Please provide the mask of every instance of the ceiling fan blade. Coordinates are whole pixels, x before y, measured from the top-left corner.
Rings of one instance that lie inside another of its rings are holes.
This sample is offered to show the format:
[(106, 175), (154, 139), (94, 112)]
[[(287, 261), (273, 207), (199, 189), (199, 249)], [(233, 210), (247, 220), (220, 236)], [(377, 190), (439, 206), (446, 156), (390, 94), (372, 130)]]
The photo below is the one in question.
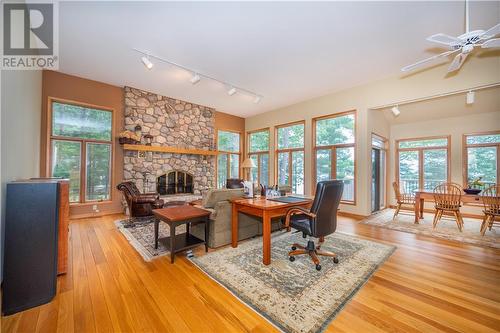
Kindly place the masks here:
[(456, 37), (450, 36), (442, 33), (438, 33), (431, 36), (426, 39), (428, 41), (449, 46), (455, 45), (461, 43), (461, 40)]
[(413, 64), (406, 66), (401, 69), (401, 71), (405, 72), (410, 71), (423, 65), (433, 60), (450, 55), (451, 54), (459, 51), (459, 49), (455, 50), (453, 50), (445, 52), (425, 59), (417, 62)]
[(500, 47), (500, 38), (495, 38), (497, 39), (492, 39), (488, 40), (481, 45), (482, 48), (495, 48)]
[(460, 53), (454, 59), (450, 65), (448, 69), (448, 73), (451, 72), (458, 70), (462, 65), (467, 57), (468, 54)]
[(493, 37), (498, 34), (500, 34), (500, 23), (496, 25), (483, 33), (481, 37), (483, 39), (485, 39)]

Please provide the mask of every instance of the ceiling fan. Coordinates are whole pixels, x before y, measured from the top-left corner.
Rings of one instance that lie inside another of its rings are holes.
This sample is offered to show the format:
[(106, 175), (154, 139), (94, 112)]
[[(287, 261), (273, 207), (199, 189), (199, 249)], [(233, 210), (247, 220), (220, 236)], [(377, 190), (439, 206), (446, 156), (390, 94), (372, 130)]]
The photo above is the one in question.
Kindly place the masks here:
[(500, 34), (500, 23), (485, 31), (479, 30), (469, 31), (469, 1), (465, 0), (466, 32), (458, 37), (455, 37), (442, 33), (435, 34), (427, 38), (428, 41), (444, 45), (450, 49), (450, 50), (428, 58), (402, 68), (401, 71), (406, 72), (413, 70), (424, 65), (429, 62), (439, 58), (445, 57), (459, 52), (453, 60), (448, 69), (448, 73), (458, 70), (462, 65), (469, 54), (473, 51), (475, 47), (481, 46), (483, 48), (495, 48), (500, 47), (500, 38), (492, 38), (499, 34)]

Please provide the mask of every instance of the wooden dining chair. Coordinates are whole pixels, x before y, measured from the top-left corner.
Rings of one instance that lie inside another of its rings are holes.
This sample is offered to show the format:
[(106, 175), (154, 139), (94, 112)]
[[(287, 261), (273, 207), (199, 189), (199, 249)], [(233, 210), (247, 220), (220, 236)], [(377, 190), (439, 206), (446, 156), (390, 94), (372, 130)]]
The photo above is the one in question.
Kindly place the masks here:
[(496, 224), (495, 218), (500, 217), (500, 185), (493, 185), (482, 192), (481, 196), (484, 206), (484, 216), (482, 224), (480, 229), (481, 235), (485, 236), (484, 235), (487, 229), (491, 230), (495, 222)]
[(402, 206), (411, 206), (413, 211), (414, 211), (415, 207), (415, 195), (412, 193), (402, 193), (400, 189), (399, 183), (395, 182), (393, 182), (393, 186), (397, 203), (396, 209), (393, 217), (393, 221), (399, 213), (400, 210)]
[(459, 231), (462, 232), (463, 230), (463, 219), (460, 212), (461, 202), (462, 189), (457, 185), (453, 183), (444, 183), (439, 185), (434, 188), (434, 194), (435, 208), (436, 210), (433, 222), (433, 230), (437, 224), (440, 220), (442, 216), (445, 212), (453, 214), (455, 218)]

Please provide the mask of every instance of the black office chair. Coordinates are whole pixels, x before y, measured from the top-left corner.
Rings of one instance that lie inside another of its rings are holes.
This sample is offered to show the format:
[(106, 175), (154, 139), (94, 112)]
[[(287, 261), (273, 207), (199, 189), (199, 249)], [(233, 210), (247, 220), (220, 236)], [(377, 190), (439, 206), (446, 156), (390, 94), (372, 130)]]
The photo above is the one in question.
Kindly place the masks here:
[(332, 180), (328, 181), (322, 181), (317, 184), (315, 197), (310, 210), (298, 207), (290, 209), (287, 213), (285, 221), (286, 228), (291, 227), (303, 233), (304, 239), (308, 236), (319, 238), (319, 244), (317, 247), (313, 240), (309, 240), (306, 247), (296, 243), (292, 244), (292, 251), (289, 252), (289, 260), (293, 262), (296, 255), (308, 254), (315, 264), (317, 270), (321, 270), (321, 267), (318, 255), (333, 257), (334, 263), (338, 263), (338, 259), (335, 253), (320, 250), (325, 236), (335, 232), (337, 225), (337, 211), (342, 196), (343, 188), (343, 181), (339, 180)]

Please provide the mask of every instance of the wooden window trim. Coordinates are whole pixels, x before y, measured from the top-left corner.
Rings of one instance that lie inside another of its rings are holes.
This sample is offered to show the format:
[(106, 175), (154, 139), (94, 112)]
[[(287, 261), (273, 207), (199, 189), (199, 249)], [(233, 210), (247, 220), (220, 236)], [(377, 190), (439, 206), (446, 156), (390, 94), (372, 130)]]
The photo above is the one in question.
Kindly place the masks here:
[(497, 185), (500, 185), (500, 143), (472, 144), (467, 144), (467, 137), (473, 136), (477, 136), (492, 135), (500, 134), (500, 131), (488, 131), (484, 132), (480, 132), (464, 134), (462, 136), (462, 178), (464, 189), (468, 184), (467, 175), (468, 177), (468, 148), (491, 147), (497, 147), (497, 179), (496, 181)]
[[(278, 159), (279, 153), (288, 153), (288, 174), (290, 185), (291, 187), (292, 177), (292, 153), (295, 152), (300, 151), (304, 153), (304, 193), (306, 188), (305, 173), (305, 141), (306, 135), (305, 120), (301, 120), (278, 125), (274, 127), (274, 149), (275, 147), (274, 156), (274, 166), (275, 172), (274, 179), (275, 185), (279, 185), (278, 182), (278, 176), (279, 172), (278, 167)], [(296, 125), (301, 125), (300, 124), (304, 127), (304, 134), (303, 143), (302, 147), (294, 148), (286, 148), (278, 149), (278, 132), (280, 128), (284, 128)]]
[[(425, 137), (409, 138), (399, 139), (395, 140), (395, 148), (396, 152), (395, 159), (395, 178), (397, 183), (400, 184), (399, 162), (400, 152), (409, 151), (417, 151), (419, 160), (419, 189), (423, 189), (423, 184), (424, 180), (423, 173), (423, 152), (426, 150), (438, 150), (447, 149), (447, 182), (450, 182), (451, 176), (451, 135), (446, 136), (429, 136)], [(414, 141), (429, 140), (432, 139), (447, 139), (447, 146), (424, 147), (404, 148), (399, 148), (399, 143), (406, 141)]]
[[(221, 128), (216, 128), (215, 143), (216, 148), (217, 152), (217, 156), (225, 154), (227, 155), (227, 169), (226, 179), (230, 179), (230, 155), (238, 155), (238, 178), (241, 178), (241, 168), (242, 160), (241, 162), (242, 150), (242, 144), (243, 146), (242, 137), (242, 132), (236, 130)], [(237, 133), (239, 136), (239, 151), (235, 152), (219, 150), (218, 143), (219, 131), (226, 132)], [(218, 188), (218, 157), (215, 164), (215, 187)]]
[[(253, 180), (261, 184), (262, 182), (260, 178), (261, 162), (261, 155), (268, 154), (268, 166), (267, 183), (269, 184), (271, 180), (270, 173), (271, 175), (271, 169), (269, 164), (270, 154), (270, 141), (271, 137), (270, 128), (268, 127), (245, 132), (246, 134), (246, 147), (247, 157), (251, 159), (251, 156), (257, 156), (257, 180)], [(250, 136), (255, 133), (265, 132), (267, 131), (269, 136), (268, 149), (262, 151), (250, 152)]]
[[(115, 131), (115, 109), (99, 105), (49, 96), (47, 100), (48, 104), (47, 106), (46, 133), (46, 156), (47, 176), (52, 176), (52, 140), (69, 141), (80, 142), (81, 146), (80, 157), (80, 202), (70, 202), (70, 206), (82, 206), (98, 204), (105, 204), (113, 201), (113, 188), (115, 187), (115, 183), (113, 175), (115, 166), (114, 155), (115, 157)], [(105, 140), (85, 139), (61, 136), (54, 136), (52, 133), (52, 115), (53, 113), (52, 106), (54, 102), (72, 105), (80, 107), (91, 108), (111, 112), (111, 137), (109, 141)], [(110, 168), (109, 172), (110, 182), (110, 188), (109, 199), (105, 200), (85, 200), (86, 178), (86, 143), (102, 143), (111, 145)]]
[[(358, 127), (357, 110), (350, 110), (342, 112), (316, 117), (312, 119), (312, 151), (313, 155), (311, 159), (312, 161), (312, 193), (315, 193), (317, 182), (316, 183), (317, 175), (317, 150), (331, 150), (331, 179), (336, 179), (336, 148), (354, 148), (354, 189), (353, 194), (354, 198), (352, 201), (348, 200), (341, 200), (341, 204), (353, 205), (355, 206), (357, 202), (357, 162), (358, 156), (357, 149), (357, 139)], [(337, 144), (321, 146), (316, 145), (316, 123), (321, 120), (342, 117), (350, 114), (354, 115), (354, 143), (342, 144)]]
[[(389, 145), (389, 139), (384, 136), (378, 134), (372, 131), (371, 136), (371, 148), (379, 149), (384, 151), (385, 155), (384, 172), (385, 186), (384, 205), (383, 209), (390, 207), (388, 203), (389, 201), (389, 197), (390, 181), (388, 177), (388, 164), (389, 150), (390, 152)], [(372, 144), (374, 137), (384, 142), (384, 147), (379, 147)], [(370, 193), (371, 191), (371, 186), (373, 179), (372, 160), (369, 164), (370, 166)], [(371, 150), (370, 153), (371, 156)]]

